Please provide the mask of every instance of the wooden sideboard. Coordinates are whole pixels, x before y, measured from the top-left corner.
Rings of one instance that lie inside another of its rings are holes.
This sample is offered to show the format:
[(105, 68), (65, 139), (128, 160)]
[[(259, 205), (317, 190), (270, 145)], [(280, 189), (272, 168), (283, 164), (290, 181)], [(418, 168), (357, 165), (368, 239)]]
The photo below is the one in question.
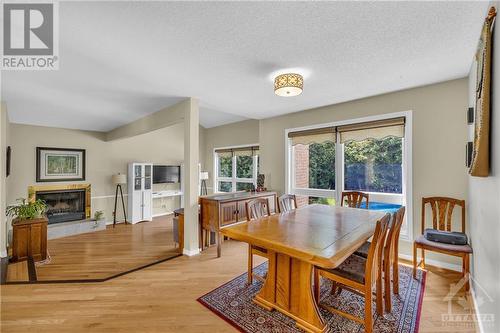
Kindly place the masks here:
[(208, 235), (210, 231), (216, 233), (217, 253), (218, 258), (221, 254), (221, 244), (222, 240), (221, 229), (227, 226), (246, 221), (246, 210), (245, 203), (256, 198), (268, 198), (271, 214), (277, 212), (277, 196), (276, 192), (265, 191), (267, 192), (243, 192), (219, 193), (212, 195), (199, 197), (199, 201), (201, 209), (201, 225)]
[(12, 255), (11, 262), (26, 260), (30, 257), (35, 261), (45, 260), (47, 256), (47, 229), (48, 221), (46, 217), (30, 220), (18, 220), (13, 222), (13, 232)]

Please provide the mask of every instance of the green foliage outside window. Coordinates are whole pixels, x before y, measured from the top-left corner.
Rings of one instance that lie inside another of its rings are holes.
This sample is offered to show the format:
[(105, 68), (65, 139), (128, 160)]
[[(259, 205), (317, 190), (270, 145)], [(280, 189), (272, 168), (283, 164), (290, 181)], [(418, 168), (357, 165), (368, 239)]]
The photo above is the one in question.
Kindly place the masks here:
[(219, 156), (219, 177), (232, 177), (232, 156)]
[(237, 159), (236, 168), (237, 177), (240, 178), (252, 178), (253, 176), (253, 156), (237, 156), (236, 159)]
[(344, 157), (345, 171), (344, 178), (346, 190), (359, 190), (372, 192), (395, 193), (402, 193), (402, 138), (389, 137), (381, 140), (368, 139), (361, 141), (353, 141), (344, 144)]
[(315, 143), (309, 145), (309, 188), (320, 189), (328, 189), (335, 190), (335, 144), (332, 142), (326, 142), (324, 143)]
[(320, 204), (334, 206), (336, 202), (334, 198), (330, 198), (314, 197), (309, 197), (309, 204)]

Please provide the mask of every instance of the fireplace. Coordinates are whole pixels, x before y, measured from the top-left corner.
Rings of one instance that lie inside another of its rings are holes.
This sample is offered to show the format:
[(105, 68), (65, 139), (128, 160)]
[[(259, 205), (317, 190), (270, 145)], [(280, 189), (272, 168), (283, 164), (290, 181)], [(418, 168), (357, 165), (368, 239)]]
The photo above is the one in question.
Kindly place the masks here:
[(36, 192), (36, 199), (42, 199), (47, 205), (47, 213), (48, 223), (51, 224), (85, 219), (86, 215), (85, 210), (86, 205), (85, 200), (85, 189), (77, 189), (75, 190), (63, 190), (41, 191)]
[(37, 199), (43, 200), (47, 205), (47, 210), (46, 214), (50, 225), (70, 221), (76, 221), (89, 219), (91, 210), (90, 203), (90, 184), (59, 184), (57, 185), (44, 185), (30, 186), (28, 189), (28, 196), (30, 201)]

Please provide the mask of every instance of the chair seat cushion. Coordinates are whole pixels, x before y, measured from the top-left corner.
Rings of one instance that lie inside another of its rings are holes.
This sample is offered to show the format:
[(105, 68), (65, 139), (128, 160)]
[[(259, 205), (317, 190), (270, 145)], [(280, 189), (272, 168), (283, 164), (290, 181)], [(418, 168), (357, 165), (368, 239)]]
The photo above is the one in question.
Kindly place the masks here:
[(365, 283), (365, 279), (366, 259), (360, 256), (354, 254), (349, 257), (340, 265), (334, 269), (324, 270), (337, 275), (363, 284)]
[(366, 258), (368, 257), (368, 253), (371, 245), (371, 242), (365, 242), (362, 246), (355, 251), (355, 254), (364, 258)]
[(427, 239), (422, 235), (420, 235), (415, 239), (415, 243), (442, 250), (450, 251), (453, 252), (472, 253), (473, 251), (470, 245), (466, 244), (467, 245), (456, 245), (437, 242), (431, 241)]

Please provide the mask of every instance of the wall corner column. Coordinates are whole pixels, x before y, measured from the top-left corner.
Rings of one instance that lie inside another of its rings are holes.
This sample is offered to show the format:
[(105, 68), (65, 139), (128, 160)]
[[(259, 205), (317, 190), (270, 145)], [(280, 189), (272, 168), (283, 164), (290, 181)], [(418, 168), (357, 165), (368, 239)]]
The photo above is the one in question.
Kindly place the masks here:
[(189, 105), (184, 112), (184, 245), (183, 254), (190, 255), (194, 255), (200, 253), (199, 244), (198, 189), (198, 184), (199, 172), (198, 168), (199, 160), (199, 105), (197, 99), (189, 98)]

